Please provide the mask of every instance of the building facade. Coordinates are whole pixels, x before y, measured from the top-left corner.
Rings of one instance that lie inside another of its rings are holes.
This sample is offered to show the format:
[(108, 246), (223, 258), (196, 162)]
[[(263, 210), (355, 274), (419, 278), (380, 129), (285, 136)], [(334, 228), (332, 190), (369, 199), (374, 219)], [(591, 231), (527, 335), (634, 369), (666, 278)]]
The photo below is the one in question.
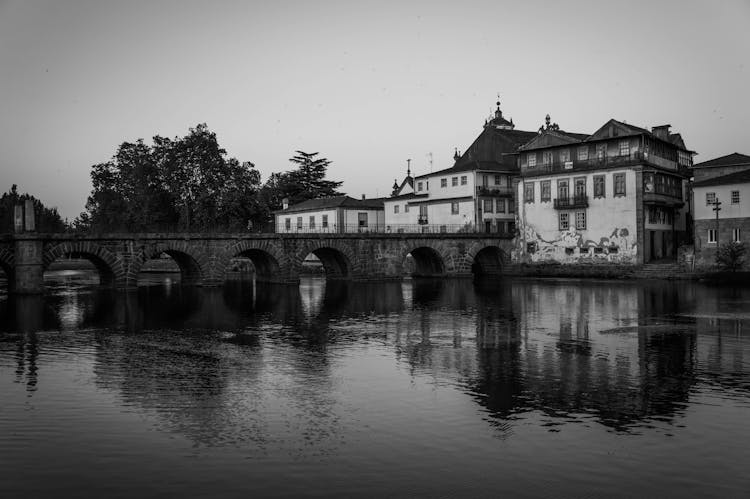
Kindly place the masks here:
[(676, 256), (678, 245), (685, 243), (686, 223), (689, 206), (687, 202), (687, 170), (691, 165), (693, 153), (686, 148), (680, 136), (669, 132), (669, 125), (654, 127), (651, 131), (611, 119), (590, 136), (562, 131), (547, 118), (547, 123), (532, 140), (520, 148), (519, 162), (521, 178), (517, 191), (519, 202), (518, 214), (520, 234), (516, 241), (516, 258), (522, 261), (552, 261), (561, 263), (602, 262), (637, 264)]
[(518, 148), (535, 136), (535, 132), (515, 130), (513, 122), (504, 118), (498, 102), (492, 119), (486, 120), (482, 132), (462, 155), (456, 151), (453, 167), (414, 177), (411, 183), (413, 191), (406, 192), (394, 190), (394, 195), (384, 200), (386, 224), (392, 230), (410, 230), (415, 226), (419, 232), (451, 232), (474, 231), (514, 234), (516, 205), (515, 190), (518, 174)]
[[(750, 240), (750, 161), (750, 157), (735, 153), (727, 156), (694, 165), (696, 180), (693, 184), (694, 226), (694, 243), (696, 264), (705, 267), (715, 265), (717, 247), (729, 242), (745, 242)], [(744, 165), (737, 160), (742, 158)]]
[(363, 199), (359, 200), (343, 195), (334, 197), (313, 199), (290, 206), (286, 206), (281, 210), (275, 212), (275, 233), (342, 233), (381, 232), (385, 231), (383, 199)]

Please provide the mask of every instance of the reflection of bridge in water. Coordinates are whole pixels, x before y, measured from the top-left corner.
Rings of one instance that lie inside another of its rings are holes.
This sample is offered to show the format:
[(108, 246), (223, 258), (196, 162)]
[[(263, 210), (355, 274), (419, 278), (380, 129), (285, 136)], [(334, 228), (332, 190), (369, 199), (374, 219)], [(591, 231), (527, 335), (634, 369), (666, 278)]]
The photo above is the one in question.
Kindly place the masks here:
[(498, 274), (508, 258), (511, 242), (505, 234), (462, 233), (440, 234), (242, 234), (207, 235), (197, 234), (114, 234), (94, 236), (77, 236), (65, 234), (18, 234), (0, 239), (0, 267), (7, 276), (10, 292), (37, 293), (43, 290), (43, 274), (53, 261), (62, 258), (84, 258), (93, 263), (103, 284), (124, 288), (135, 287), (138, 274), (147, 262), (164, 254), (169, 255), (179, 267), (183, 283), (219, 286), (223, 282), (232, 258), (243, 257), (252, 260), (258, 282), (298, 283), (305, 258), (312, 253), (320, 260), (329, 279), (371, 280), (376, 279), (400, 279), (412, 265), (407, 263), (407, 256), (413, 264), (413, 274), (420, 276), (456, 276), (476, 274)]
[[(594, 415), (603, 425), (625, 431), (656, 417), (670, 421), (680, 415), (697, 383), (717, 383), (730, 389), (750, 391), (750, 374), (746, 370), (750, 347), (744, 336), (748, 320), (721, 311), (728, 298), (720, 291), (694, 286), (614, 284), (577, 285), (533, 282), (475, 283), (453, 280), (358, 283), (314, 280), (297, 286), (237, 282), (221, 288), (155, 287), (123, 292), (102, 289), (94, 293), (46, 296), (15, 296), (0, 304), (0, 330), (21, 332), (16, 346), (17, 372), (34, 389), (40, 368), (36, 357), (45, 351), (36, 331), (97, 330), (98, 375), (105, 386), (118, 387), (131, 401), (159, 408), (159, 394), (172, 393), (182, 407), (194, 406), (199, 409), (172, 414), (165, 423), (182, 432), (204, 432), (190, 437), (205, 442), (218, 437), (221, 425), (241, 425), (241, 418), (233, 422), (222, 410), (232, 378), (247, 384), (248, 365), (256, 377), (266, 354), (282, 347), (291, 374), (323, 381), (332, 350), (373, 340), (388, 345), (414, 376), (427, 376), (461, 386), (487, 409), (499, 426), (517, 414), (532, 411), (567, 420), (581, 414)], [(220, 425), (196, 421), (207, 416), (216, 418)], [(245, 427), (237, 435), (253, 433)]]

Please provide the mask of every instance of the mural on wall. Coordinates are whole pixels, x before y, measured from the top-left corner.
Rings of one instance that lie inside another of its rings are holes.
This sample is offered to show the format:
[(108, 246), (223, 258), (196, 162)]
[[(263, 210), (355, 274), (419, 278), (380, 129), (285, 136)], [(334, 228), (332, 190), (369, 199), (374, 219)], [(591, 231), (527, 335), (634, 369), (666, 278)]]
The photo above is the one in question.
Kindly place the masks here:
[(533, 225), (527, 224), (524, 229), (522, 237), (516, 238), (514, 246), (513, 256), (516, 261), (523, 262), (531, 262), (588, 263), (595, 261), (618, 263), (636, 263), (637, 249), (637, 242), (634, 232), (625, 227), (621, 228), (615, 227), (609, 236), (601, 237), (598, 241), (584, 238), (582, 234), (574, 229), (560, 232), (557, 238), (550, 240), (546, 240), (538, 233)]

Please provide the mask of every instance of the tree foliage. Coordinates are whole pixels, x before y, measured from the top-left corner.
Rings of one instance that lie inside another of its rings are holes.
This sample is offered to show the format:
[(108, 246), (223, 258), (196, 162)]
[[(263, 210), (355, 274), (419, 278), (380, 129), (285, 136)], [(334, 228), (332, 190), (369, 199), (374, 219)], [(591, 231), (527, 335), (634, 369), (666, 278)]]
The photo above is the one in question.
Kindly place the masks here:
[(290, 205), (297, 204), (309, 199), (336, 196), (342, 194), (337, 190), (343, 182), (326, 180), (327, 168), (332, 162), (326, 158), (316, 158), (319, 152), (309, 153), (297, 150), (295, 156), (288, 160), (296, 165), (296, 169), (281, 173), (273, 173), (264, 185), (261, 194), (262, 202), (271, 210), (280, 209), (284, 198), (288, 199)]
[(735, 272), (743, 267), (745, 260), (746, 246), (740, 242), (729, 242), (720, 246), (716, 254), (716, 261), (720, 268), (728, 271)]
[(19, 194), (17, 190), (17, 185), (14, 184), (8, 192), (3, 194), (0, 198), (0, 233), (10, 233), (14, 232), (14, 216), (15, 206), (19, 204), (25, 204), (25, 200), (32, 199), (34, 208), (36, 224), (36, 230), (39, 232), (62, 232), (66, 230), (66, 225), (56, 208), (48, 208), (39, 200), (27, 193)]
[(260, 185), (260, 175), (251, 162), (241, 163), (235, 159), (226, 157), (226, 151), (219, 146), (216, 136), (204, 123), (193, 127), (185, 137), (172, 139), (159, 136), (153, 137), (153, 145), (149, 146), (139, 139), (136, 143), (123, 142), (111, 160), (92, 166), (92, 192), (87, 201), (86, 211), (74, 223), (94, 230), (111, 231), (115, 230), (144, 231), (186, 229), (193, 231), (236, 230), (246, 227), (248, 220), (262, 221), (266, 215), (259, 205), (257, 196)]

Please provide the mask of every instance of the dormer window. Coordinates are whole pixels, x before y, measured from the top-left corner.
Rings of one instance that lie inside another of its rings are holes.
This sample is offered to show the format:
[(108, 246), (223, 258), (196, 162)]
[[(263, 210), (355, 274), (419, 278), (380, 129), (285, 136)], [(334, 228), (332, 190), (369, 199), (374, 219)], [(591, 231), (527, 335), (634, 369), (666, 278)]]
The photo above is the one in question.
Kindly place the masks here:
[(423, 189), (423, 182), (417, 182), (417, 191), (422, 191)]
[(536, 166), (536, 153), (528, 153), (527, 159), (528, 167), (532, 168)]

